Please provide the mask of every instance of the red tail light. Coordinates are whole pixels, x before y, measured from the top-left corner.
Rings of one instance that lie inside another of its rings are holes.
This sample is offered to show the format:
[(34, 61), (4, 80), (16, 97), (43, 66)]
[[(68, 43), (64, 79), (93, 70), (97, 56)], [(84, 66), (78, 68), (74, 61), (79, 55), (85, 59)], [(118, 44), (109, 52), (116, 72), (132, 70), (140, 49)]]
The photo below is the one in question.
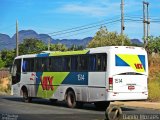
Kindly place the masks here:
[(109, 84), (113, 84), (113, 78), (109, 78)]
[(113, 78), (109, 78), (109, 90), (113, 90)]

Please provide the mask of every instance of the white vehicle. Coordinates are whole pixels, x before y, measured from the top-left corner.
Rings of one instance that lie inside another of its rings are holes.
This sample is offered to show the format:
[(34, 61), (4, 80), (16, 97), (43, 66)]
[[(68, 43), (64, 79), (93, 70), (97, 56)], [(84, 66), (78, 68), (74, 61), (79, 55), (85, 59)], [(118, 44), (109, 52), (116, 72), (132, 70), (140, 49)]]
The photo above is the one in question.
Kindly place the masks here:
[(82, 105), (87, 102), (90, 103), (95, 103), (96, 107), (100, 108), (109, 106), (110, 101), (121, 100), (143, 100), (147, 99), (148, 95), (147, 81), (148, 75), (148, 61), (147, 54), (144, 48), (138, 47), (117, 46), (113, 46), (109, 47), (101, 47), (88, 49), (80, 51), (54, 52), (50, 52), (38, 54), (30, 55), (24, 55), (16, 57), (14, 61), (12, 72), (12, 95), (23, 96), (24, 101), (30, 102), (32, 98), (37, 97), (50, 99), (55, 100), (66, 100), (68, 107), (74, 108), (77, 105)]

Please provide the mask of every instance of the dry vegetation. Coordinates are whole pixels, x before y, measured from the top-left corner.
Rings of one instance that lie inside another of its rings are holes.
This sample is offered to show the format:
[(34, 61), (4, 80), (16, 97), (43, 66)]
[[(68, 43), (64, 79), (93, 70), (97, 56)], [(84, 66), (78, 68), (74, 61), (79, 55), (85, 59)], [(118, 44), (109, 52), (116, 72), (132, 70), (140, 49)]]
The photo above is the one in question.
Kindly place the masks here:
[(153, 56), (149, 56), (149, 82), (148, 86), (149, 90), (149, 100), (152, 101), (160, 101), (160, 56), (158, 55), (151, 55)]
[(10, 81), (9, 77), (5, 78), (0, 79), (0, 94), (10, 94), (11, 88)]
[(11, 80), (9, 76), (9, 72), (5, 70), (0, 70), (0, 94), (10, 94), (11, 88), (11, 83), (10, 85), (11, 81)]

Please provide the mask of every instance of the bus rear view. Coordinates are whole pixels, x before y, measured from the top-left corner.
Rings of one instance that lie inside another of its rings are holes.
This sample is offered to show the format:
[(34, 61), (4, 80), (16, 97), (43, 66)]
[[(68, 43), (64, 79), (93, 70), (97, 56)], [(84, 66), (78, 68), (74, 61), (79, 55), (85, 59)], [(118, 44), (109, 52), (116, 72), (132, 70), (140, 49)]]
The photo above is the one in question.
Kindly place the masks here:
[(107, 86), (106, 86), (108, 94), (107, 96), (107, 100), (111, 101), (118, 100), (144, 100), (148, 98), (148, 89), (147, 85), (148, 73), (148, 61), (147, 54), (144, 48), (138, 47), (112, 47), (109, 54), (110, 58), (108, 65), (108, 69), (110, 69), (107, 77), (108, 79)]

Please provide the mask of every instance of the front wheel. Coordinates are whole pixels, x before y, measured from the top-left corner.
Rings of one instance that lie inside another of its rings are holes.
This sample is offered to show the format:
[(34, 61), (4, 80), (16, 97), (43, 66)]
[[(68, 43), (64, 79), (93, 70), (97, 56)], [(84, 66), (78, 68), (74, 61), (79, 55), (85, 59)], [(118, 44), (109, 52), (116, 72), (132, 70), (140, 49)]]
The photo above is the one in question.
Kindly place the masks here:
[(27, 103), (30, 103), (32, 100), (32, 98), (28, 96), (28, 92), (25, 88), (23, 91), (23, 101)]
[(70, 108), (74, 108), (76, 105), (76, 100), (75, 93), (72, 91), (68, 91), (67, 94), (66, 98), (67, 106)]

